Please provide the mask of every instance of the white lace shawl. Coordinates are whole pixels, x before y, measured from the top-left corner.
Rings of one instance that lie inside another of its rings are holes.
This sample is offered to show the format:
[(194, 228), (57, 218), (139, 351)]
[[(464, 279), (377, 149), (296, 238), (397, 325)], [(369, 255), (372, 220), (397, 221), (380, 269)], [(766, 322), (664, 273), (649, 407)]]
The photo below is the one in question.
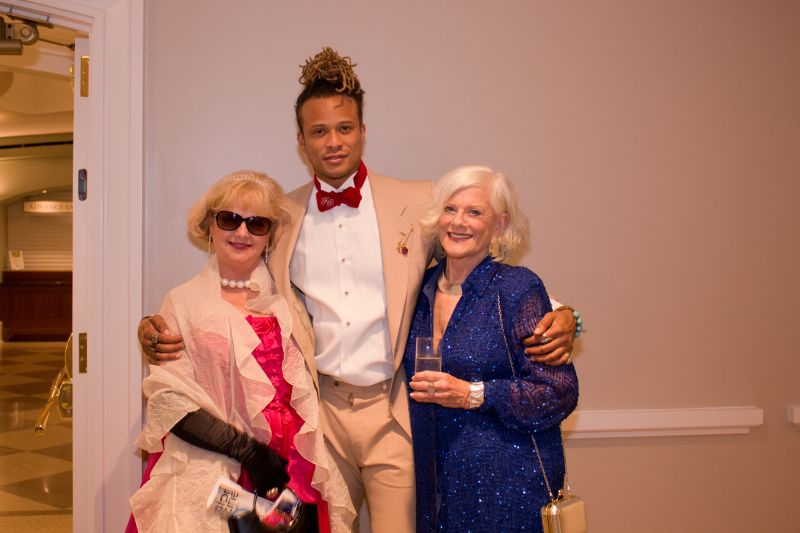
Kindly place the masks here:
[[(169, 433), (170, 429), (188, 413), (201, 408), (266, 443), (271, 440), (271, 431), (261, 411), (274, 397), (276, 391), (251, 353), (261, 341), (243, 316), (220, 296), (220, 277), (214, 255), (199, 275), (167, 293), (160, 312), (172, 331), (182, 335), (186, 347), (177, 361), (150, 367), (150, 375), (143, 381), (143, 391), (148, 399), (146, 423), (135, 444), (148, 452), (164, 451), (151, 474), (150, 480), (131, 497), (131, 505), (139, 532), (228, 532), (227, 522), (206, 507), (206, 501), (218, 477), (223, 475), (235, 480), (240, 475), (240, 464), (228, 457), (195, 447)], [(312, 484), (328, 503), (332, 532), (349, 531), (355, 514), (344, 480), (326, 449), (320, 425), (318, 395), (301, 353), (291, 335), (291, 318), (286, 299), (275, 293), (274, 285), (265, 265), (260, 263), (251, 276), (251, 288), (260, 294), (246, 304), (248, 309), (261, 314), (276, 316), (281, 329), (284, 358), (282, 365), (283, 376), (293, 388), (290, 403), (305, 423), (293, 439), (300, 454), (315, 465)]]

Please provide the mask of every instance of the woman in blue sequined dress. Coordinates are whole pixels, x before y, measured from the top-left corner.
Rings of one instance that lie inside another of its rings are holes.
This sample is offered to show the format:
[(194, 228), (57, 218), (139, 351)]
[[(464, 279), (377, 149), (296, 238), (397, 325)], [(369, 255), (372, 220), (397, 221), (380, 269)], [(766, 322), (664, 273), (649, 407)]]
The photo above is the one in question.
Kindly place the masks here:
[[(521, 340), (531, 334), (537, 321), (551, 308), (543, 282), (530, 270), (501, 263), (527, 236), (527, 222), (517, 205), (510, 181), (487, 167), (471, 166), (454, 169), (440, 180), (435, 191), (434, 208), (422, 224), (439, 242), (446, 258), (426, 272), (403, 360), (411, 391), (410, 407), (417, 486), (417, 531), (477, 532), (520, 531), (541, 531), (540, 509), (549, 499), (530, 436), (534, 434), (554, 493), (562, 486), (565, 465), (559, 424), (576, 408), (579, 384), (573, 365), (555, 367), (528, 361)], [(442, 372), (414, 372), (416, 337), (431, 337), (442, 353)], [(514, 379), (509, 356), (513, 361), (518, 379)]]

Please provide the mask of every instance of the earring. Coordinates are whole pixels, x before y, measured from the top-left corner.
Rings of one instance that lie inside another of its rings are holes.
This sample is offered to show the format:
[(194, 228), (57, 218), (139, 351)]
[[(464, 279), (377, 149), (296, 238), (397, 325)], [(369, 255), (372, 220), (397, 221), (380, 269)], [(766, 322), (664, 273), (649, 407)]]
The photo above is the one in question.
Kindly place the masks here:
[(263, 254), (263, 261), (266, 263), (268, 259), (269, 255), (269, 252), (268, 247), (265, 247), (262, 256)]
[(212, 238), (209, 232), (208, 239), (208, 255), (210, 256), (212, 253)]

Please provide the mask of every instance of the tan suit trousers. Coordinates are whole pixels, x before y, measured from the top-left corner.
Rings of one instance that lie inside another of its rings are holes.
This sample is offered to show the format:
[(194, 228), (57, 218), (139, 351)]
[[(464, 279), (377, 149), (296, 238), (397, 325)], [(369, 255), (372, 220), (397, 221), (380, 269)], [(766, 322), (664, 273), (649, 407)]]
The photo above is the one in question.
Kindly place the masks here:
[[(350, 385), (329, 376), (320, 375), (321, 414), (327, 444), (347, 484), (356, 512), (360, 509), (365, 498), (369, 509), (371, 529), (372, 533), (412, 533), (415, 528), (415, 486), (412, 445), (410, 439), (390, 413), (389, 404), (389, 381), (366, 387)], [(353, 529), (358, 532), (358, 522)]]

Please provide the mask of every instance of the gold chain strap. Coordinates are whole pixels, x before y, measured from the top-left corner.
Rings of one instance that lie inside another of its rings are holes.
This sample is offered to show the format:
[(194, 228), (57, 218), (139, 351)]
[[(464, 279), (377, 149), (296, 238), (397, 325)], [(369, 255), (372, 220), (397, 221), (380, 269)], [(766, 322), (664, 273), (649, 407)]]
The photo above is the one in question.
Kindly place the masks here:
[[(509, 361), (514, 379), (518, 379), (510, 349), (506, 335), (501, 304), (500, 294), (498, 291), (497, 296), (497, 303), (501, 330)], [(546, 486), (551, 502), (556, 502), (548, 477), (546, 473), (535, 436), (531, 434), (532, 441), (537, 458)], [(567, 475), (566, 470), (566, 458), (563, 446), (563, 436), (562, 439), (562, 454), (565, 459), (565, 470), (564, 487), (568, 489)]]

